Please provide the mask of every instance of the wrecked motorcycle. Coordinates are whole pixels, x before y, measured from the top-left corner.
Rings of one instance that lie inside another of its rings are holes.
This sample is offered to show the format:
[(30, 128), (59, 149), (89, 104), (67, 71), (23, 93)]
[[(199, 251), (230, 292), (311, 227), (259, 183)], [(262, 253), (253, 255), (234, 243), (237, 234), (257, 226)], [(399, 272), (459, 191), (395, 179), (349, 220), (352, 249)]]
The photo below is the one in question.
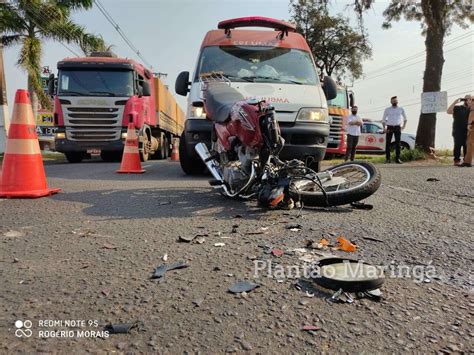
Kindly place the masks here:
[(210, 182), (211, 186), (219, 190), (226, 197), (244, 199), (257, 198), (261, 206), (272, 208), (282, 207), (291, 208), (297, 204), (301, 206), (315, 206), (324, 207), (348, 204), (367, 198), (379, 188), (381, 181), (381, 176), (375, 166), (366, 162), (350, 162), (337, 165), (321, 172), (317, 172), (309, 168), (301, 160), (282, 161), (277, 157), (284, 145), (284, 140), (281, 135), (274, 108), (266, 102), (255, 99), (246, 99), (235, 89), (231, 87), (231, 83), (225, 77), (215, 74), (200, 77), (202, 102), (192, 103), (196, 105), (203, 105), (208, 119), (213, 120), (212, 143), (210, 151), (204, 143), (197, 143), (195, 149), (214, 178)]

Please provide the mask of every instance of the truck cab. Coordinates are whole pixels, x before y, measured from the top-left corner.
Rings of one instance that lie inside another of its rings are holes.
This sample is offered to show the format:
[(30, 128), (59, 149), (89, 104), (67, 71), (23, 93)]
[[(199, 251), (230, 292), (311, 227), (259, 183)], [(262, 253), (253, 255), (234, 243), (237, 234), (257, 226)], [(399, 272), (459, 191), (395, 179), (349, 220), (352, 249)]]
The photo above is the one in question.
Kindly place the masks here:
[[(324, 91), (318, 77), (315, 64), (309, 46), (301, 35), (295, 32), (295, 28), (287, 22), (261, 17), (248, 17), (228, 20), (220, 22), (217, 30), (210, 30), (204, 38), (193, 75), (190, 77), (189, 72), (181, 72), (176, 81), (176, 93), (188, 97), (185, 127), (181, 140), (180, 151), (180, 160), (184, 173), (191, 174), (202, 172), (204, 167), (194, 148), (197, 143), (204, 142), (210, 147), (211, 143), (212, 122), (207, 120), (202, 103), (200, 81), (200, 75), (219, 72), (229, 80), (232, 87), (236, 89), (246, 98), (255, 98), (266, 101), (275, 107), (276, 117), (280, 126), (285, 145), (279, 156), (283, 159), (305, 159), (309, 157), (318, 163), (323, 159), (329, 136), (329, 121), (326, 98), (334, 98), (336, 94), (335, 85), (331, 78), (326, 77)], [(264, 27), (268, 30), (249, 30), (235, 29), (243, 27)]]
[(155, 109), (155, 101), (152, 95), (154, 91), (154, 82), (152, 73), (140, 64), (130, 59), (104, 56), (100, 54), (95, 56), (80, 58), (67, 58), (57, 63), (58, 73), (58, 79), (54, 80), (54, 74), (50, 75), (49, 88), (50, 93), (54, 98), (54, 124), (56, 128), (55, 135), (55, 149), (65, 154), (69, 162), (79, 162), (92, 153), (100, 153), (104, 160), (116, 160), (121, 158), (128, 123), (133, 122), (139, 134), (140, 140), (140, 150), (143, 161), (147, 159), (149, 150), (158, 144), (152, 140), (151, 128), (156, 126)]

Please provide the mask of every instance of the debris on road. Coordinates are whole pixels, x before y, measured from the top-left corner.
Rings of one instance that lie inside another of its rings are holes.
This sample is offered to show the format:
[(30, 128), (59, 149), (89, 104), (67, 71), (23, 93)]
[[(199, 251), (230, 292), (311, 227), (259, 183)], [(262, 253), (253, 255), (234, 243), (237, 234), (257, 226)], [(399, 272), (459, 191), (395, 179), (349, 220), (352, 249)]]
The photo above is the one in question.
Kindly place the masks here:
[(134, 323), (112, 324), (107, 325), (104, 330), (109, 332), (109, 334), (122, 334), (129, 333), (131, 329), (138, 327), (138, 322)]
[(371, 204), (360, 202), (353, 202), (350, 204), (353, 209), (370, 210), (374, 209), (373, 208), (373, 205)]
[(327, 239), (323, 238), (318, 242), (324, 246), (329, 246), (329, 241)]
[(178, 263), (170, 264), (163, 264), (159, 266), (155, 269), (153, 274), (150, 279), (157, 279), (162, 278), (165, 274), (166, 272), (177, 269), (181, 269), (189, 267), (189, 265), (184, 262), (176, 262)]
[(357, 292), (356, 294), (357, 298), (361, 299), (362, 298), (367, 298), (374, 301), (379, 302), (381, 301), (382, 297), (382, 293), (380, 289), (376, 289), (374, 290), (367, 291), (361, 292)]
[(429, 178), (425, 181), (430, 182), (438, 182), (441, 180), (437, 178)]
[(284, 227), (287, 229), (289, 229), (289, 230), (294, 232), (299, 231), (303, 228), (302, 227), (300, 224), (288, 224)]
[(322, 329), (321, 327), (313, 325), (304, 325), (302, 328), (303, 331), (317, 331)]
[(10, 230), (2, 234), (6, 237), (13, 238), (25, 236), (25, 233), (19, 231), (11, 230)]
[(103, 246), (103, 248), (111, 250), (112, 249), (117, 249), (117, 247), (113, 245), (108, 243), (104, 243)]
[(372, 241), (379, 242), (383, 243), (384, 241), (373, 237), (365, 236), (361, 238), (363, 239)]
[(168, 259), (168, 254), (164, 254), (164, 257), (163, 255), (162, 260), (166, 262)]
[(214, 246), (217, 247), (221, 247), (225, 246), (225, 243), (219, 242), (220, 243), (215, 243)]
[(253, 290), (258, 287), (260, 285), (244, 280), (237, 282), (231, 286), (228, 290), (228, 291), (232, 293), (237, 294), (245, 292), (247, 293)]
[(343, 237), (341, 236), (340, 235), (337, 239), (338, 244), (339, 242), (338, 249), (339, 249), (346, 252), (355, 252), (357, 248), (358, 247)]
[(284, 255), (284, 251), (280, 249), (276, 248), (275, 248), (271, 250), (272, 255), (276, 257), (282, 257), (280, 256)]
[(196, 236), (195, 242), (199, 244), (203, 244), (205, 241), (205, 240), (204, 236), (198, 236), (197, 238)]
[(201, 241), (206, 237), (210, 235), (207, 233), (197, 233), (199, 234), (191, 235), (179, 236), (178, 242), (190, 243), (194, 241), (195, 241), (200, 244), (202, 244), (202, 242)]
[(245, 235), (262, 235), (266, 233), (263, 231), (257, 231), (255, 232), (246, 232)]
[(198, 299), (194, 299), (192, 302), (192, 305), (193, 303), (196, 307), (200, 307), (202, 303), (203, 303), (205, 299), (203, 298), (196, 298)]

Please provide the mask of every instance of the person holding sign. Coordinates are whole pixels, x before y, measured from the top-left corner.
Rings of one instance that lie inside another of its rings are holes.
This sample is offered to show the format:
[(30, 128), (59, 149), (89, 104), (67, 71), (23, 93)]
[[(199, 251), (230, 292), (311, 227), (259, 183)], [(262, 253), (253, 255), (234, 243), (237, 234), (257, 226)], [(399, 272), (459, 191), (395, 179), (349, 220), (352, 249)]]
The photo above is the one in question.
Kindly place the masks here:
[(395, 146), (396, 158), (395, 162), (398, 164), (402, 164), (400, 157), (400, 145), (401, 131), (405, 129), (406, 124), (407, 120), (405, 112), (403, 108), (398, 106), (398, 100), (396, 95), (391, 98), (391, 104), (392, 106), (385, 109), (382, 120), (382, 124), (384, 129), (384, 133), (386, 133), (386, 163), (390, 163), (390, 148), (393, 135), (395, 138)]
[[(461, 148), (464, 157), (467, 151), (467, 142), (468, 128), (467, 130), (469, 112), (472, 99), (470, 95), (466, 95), (463, 99), (461, 98), (456, 99), (450, 106), (447, 111), (447, 113), (453, 115), (453, 125), (452, 134), (454, 142), (454, 147), (453, 151), (454, 159), (454, 165), (458, 166), (461, 165)], [(464, 103), (461, 105), (457, 105), (462, 102)]]

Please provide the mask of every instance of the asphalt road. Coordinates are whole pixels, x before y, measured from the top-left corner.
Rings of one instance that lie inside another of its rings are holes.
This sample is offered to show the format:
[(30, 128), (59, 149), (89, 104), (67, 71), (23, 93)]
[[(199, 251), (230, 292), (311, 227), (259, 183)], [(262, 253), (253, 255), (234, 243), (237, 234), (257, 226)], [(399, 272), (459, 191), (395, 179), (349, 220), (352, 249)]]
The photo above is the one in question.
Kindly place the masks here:
[[(256, 203), (226, 200), (208, 188), (207, 177), (190, 178), (182, 174), (177, 162), (146, 162), (144, 175), (119, 175), (114, 173), (119, 164), (95, 162), (78, 164), (53, 162), (45, 166), (50, 187), (62, 187), (62, 193), (52, 197), (33, 200), (0, 200), (0, 353), (35, 352), (80, 353), (88, 352), (149, 353), (216, 353), (249, 351), (253, 353), (377, 353), (473, 351), (474, 320), (473, 276), (474, 170), (441, 165), (379, 165), (384, 180), (379, 191), (365, 202), (375, 205), (371, 211), (342, 208), (283, 211), (267, 211), (257, 208)], [(360, 299), (351, 304), (327, 302), (332, 293), (312, 284), (309, 293), (296, 289), (294, 278), (274, 274), (274, 268), (288, 266), (302, 267), (306, 259), (331, 254), (344, 255), (385, 266), (392, 271), (382, 287), (383, 301)], [(357, 244), (357, 252), (348, 254), (328, 248), (302, 251), (308, 240), (318, 242), (323, 236), (333, 243), (339, 234)], [(163, 263), (165, 253), (169, 264), (183, 260), (190, 267), (168, 272), (162, 281), (149, 280), (154, 268)], [(234, 282), (247, 279), (261, 286), (245, 295), (236, 296), (226, 291)], [(137, 325), (127, 334), (103, 335), (104, 325), (130, 322)], [(32, 337), (14, 331), (29, 329), (15, 327), (16, 320), (31, 320)], [(202, 244), (179, 242), (179, 237), (198, 236)], [(286, 253), (279, 258), (267, 252), (273, 247), (282, 249)], [(84, 320), (72, 326), (44, 321)], [(257, 261), (273, 267), (255, 273)], [(306, 324), (320, 328), (310, 333), (301, 329)], [(406, 271), (396, 271), (404, 265)]]

